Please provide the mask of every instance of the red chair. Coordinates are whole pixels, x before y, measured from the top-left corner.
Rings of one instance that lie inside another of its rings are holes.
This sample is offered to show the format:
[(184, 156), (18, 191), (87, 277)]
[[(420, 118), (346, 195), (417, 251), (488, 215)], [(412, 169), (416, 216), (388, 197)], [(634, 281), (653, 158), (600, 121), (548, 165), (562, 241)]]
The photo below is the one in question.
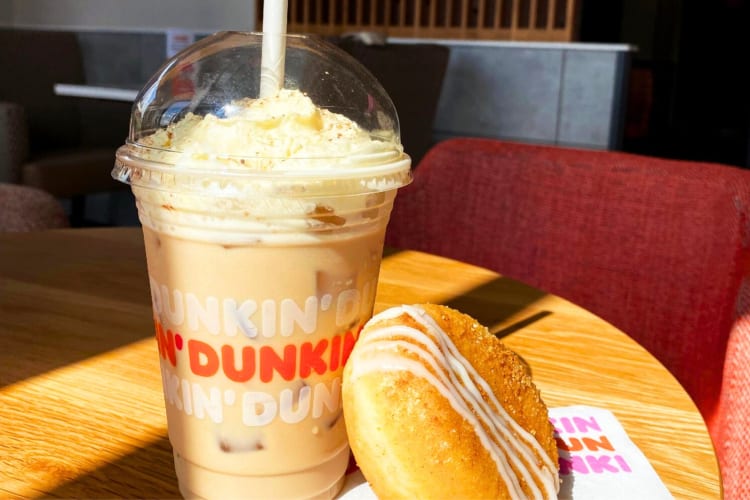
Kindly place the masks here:
[(750, 171), (722, 165), (660, 159), (631, 154), (522, 144), (483, 139), (454, 139), (436, 144), (416, 168), (414, 182), (399, 193), (386, 237), (388, 245), (422, 250), (473, 263), (538, 287), (583, 306), (629, 334), (660, 360), (684, 386), (706, 419), (720, 460), (726, 497), (730, 500), (750, 498), (750, 432), (750, 243)]

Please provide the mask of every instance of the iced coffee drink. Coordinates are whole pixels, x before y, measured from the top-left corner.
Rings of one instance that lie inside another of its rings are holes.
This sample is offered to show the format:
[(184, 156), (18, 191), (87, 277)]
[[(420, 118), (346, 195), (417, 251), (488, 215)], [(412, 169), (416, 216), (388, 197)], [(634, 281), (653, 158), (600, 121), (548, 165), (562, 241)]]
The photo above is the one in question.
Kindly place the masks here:
[[(288, 36), (285, 86), (269, 96), (258, 97), (257, 66), (261, 35), (223, 32), (200, 42), (166, 65), (142, 91), (134, 107), (128, 143), (119, 150), (113, 176), (131, 184), (142, 223), (169, 432), (180, 489), (185, 498), (332, 498), (340, 489), (349, 454), (342, 414), (340, 374), (361, 328), (372, 313), (385, 231), (397, 188), (408, 182), (410, 162), (400, 146), (396, 113), (381, 86), (349, 56), (318, 40)], [(183, 65), (190, 64), (196, 79), (194, 95), (178, 100), (170, 92), (170, 80)]]

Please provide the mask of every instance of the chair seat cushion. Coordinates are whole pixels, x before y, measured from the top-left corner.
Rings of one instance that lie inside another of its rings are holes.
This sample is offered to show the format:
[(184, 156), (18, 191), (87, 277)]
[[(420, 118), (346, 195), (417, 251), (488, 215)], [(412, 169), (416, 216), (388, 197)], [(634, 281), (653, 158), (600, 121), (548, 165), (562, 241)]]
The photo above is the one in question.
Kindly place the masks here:
[(111, 178), (111, 171), (114, 165), (115, 155), (115, 150), (110, 148), (98, 149), (72, 149), (35, 156), (21, 167), (21, 184), (37, 187), (59, 197), (68, 197), (85, 194), (123, 189), (127, 186)]
[(19, 232), (68, 227), (68, 220), (63, 208), (57, 199), (48, 193), (32, 187), (10, 184), (0, 183), (0, 231), (7, 232)]

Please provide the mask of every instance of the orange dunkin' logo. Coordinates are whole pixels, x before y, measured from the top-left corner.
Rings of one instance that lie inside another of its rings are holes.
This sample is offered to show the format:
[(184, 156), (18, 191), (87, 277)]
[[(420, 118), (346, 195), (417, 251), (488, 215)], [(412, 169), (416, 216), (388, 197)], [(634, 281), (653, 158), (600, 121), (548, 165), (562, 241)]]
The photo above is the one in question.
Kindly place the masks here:
[(258, 345), (249, 345), (238, 347), (229, 344), (225, 344), (217, 348), (203, 341), (194, 339), (185, 342), (180, 334), (169, 329), (165, 330), (159, 321), (155, 320), (156, 337), (160, 356), (175, 368), (178, 360), (177, 354), (185, 348), (190, 369), (193, 374), (202, 377), (212, 377), (221, 371), (229, 379), (236, 382), (245, 382), (256, 377), (266, 384), (277, 376), (289, 381), (299, 378), (306, 378), (315, 373), (321, 375), (330, 371), (335, 371), (343, 367), (350, 355), (361, 330), (362, 326), (335, 336), (330, 339), (321, 339), (314, 343), (288, 344), (278, 351), (270, 346)]

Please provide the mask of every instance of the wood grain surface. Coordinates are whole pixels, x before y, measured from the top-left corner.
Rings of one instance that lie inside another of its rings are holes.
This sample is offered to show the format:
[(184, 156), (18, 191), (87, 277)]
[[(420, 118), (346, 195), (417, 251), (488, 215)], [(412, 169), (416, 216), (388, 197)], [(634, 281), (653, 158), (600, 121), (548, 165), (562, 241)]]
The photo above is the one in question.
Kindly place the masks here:
[[(82, 229), (0, 235), (0, 498), (170, 498), (179, 496), (166, 429), (158, 357), (153, 339), (149, 293), (140, 229), (134, 228)], [(676, 499), (721, 499), (721, 485), (717, 462), (707, 430), (694, 404), (673, 377), (658, 362), (628, 336), (580, 307), (489, 271), (447, 259), (416, 252), (388, 250), (383, 260), (376, 310), (403, 303), (435, 302), (450, 305), (475, 317), (504, 339), (528, 364), (549, 406), (582, 404), (611, 409), (635, 444), (641, 449)]]

